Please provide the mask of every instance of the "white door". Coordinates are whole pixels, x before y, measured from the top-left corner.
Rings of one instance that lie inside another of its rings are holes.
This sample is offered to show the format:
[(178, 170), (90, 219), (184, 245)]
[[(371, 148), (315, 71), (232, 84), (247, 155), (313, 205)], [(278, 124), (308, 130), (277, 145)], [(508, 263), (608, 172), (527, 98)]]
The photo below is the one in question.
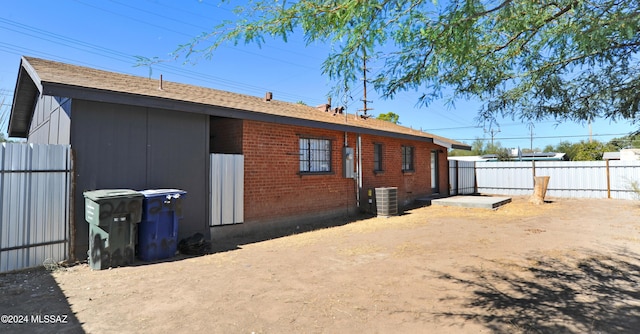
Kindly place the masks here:
[(438, 151), (436, 150), (432, 150), (431, 153), (431, 186), (432, 194), (437, 194), (439, 193), (438, 178), (439, 171), (438, 170)]

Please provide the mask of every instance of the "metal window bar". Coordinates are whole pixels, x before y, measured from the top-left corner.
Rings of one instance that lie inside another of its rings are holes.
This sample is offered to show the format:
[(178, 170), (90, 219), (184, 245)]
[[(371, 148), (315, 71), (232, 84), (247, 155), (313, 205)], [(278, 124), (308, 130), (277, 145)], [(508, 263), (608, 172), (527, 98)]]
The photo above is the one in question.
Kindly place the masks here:
[(330, 140), (301, 138), (300, 141), (300, 172), (329, 172), (330, 170), (331, 149)]
[(413, 147), (407, 146), (402, 146), (402, 170), (406, 171), (409, 170), (413, 170)]

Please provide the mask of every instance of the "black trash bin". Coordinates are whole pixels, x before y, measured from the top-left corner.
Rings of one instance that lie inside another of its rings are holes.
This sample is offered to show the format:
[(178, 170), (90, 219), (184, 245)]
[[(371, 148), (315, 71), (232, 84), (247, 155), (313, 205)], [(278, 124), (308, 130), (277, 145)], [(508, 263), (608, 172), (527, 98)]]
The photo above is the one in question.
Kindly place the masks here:
[(103, 269), (111, 267), (125, 266), (134, 262), (135, 256), (136, 228), (141, 219), (143, 195), (136, 191), (127, 189), (106, 189), (85, 192), (85, 217), (89, 225), (89, 249), (88, 254), (89, 264), (92, 269)]

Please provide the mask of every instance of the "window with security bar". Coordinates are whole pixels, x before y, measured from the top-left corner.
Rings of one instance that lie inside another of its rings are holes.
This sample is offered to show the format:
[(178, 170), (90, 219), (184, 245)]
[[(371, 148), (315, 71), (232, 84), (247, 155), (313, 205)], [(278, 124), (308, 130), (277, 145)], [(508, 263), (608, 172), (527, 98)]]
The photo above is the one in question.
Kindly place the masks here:
[(324, 173), (331, 172), (331, 141), (327, 139), (301, 138), (299, 139), (300, 147), (300, 173)]
[(410, 146), (402, 146), (402, 171), (413, 171), (414, 169), (414, 148)]

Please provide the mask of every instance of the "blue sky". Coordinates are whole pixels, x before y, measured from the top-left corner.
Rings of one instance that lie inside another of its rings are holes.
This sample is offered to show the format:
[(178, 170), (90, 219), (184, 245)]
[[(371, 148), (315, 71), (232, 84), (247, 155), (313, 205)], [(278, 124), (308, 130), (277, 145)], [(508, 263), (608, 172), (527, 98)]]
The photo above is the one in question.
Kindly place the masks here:
[[(111, 71), (155, 78), (162, 74), (164, 80), (186, 83), (261, 97), (268, 91), (273, 92), (274, 99), (292, 102), (302, 101), (312, 106), (324, 103), (334, 83), (321, 73), (321, 65), (331, 46), (316, 44), (307, 46), (300, 38), (294, 38), (285, 43), (279, 40), (268, 41), (261, 49), (255, 45), (228, 45), (217, 50), (211, 59), (195, 59), (195, 64), (184, 64), (180, 61), (158, 64), (151, 67), (137, 66), (137, 56), (165, 58), (180, 45), (189, 42), (192, 38), (210, 30), (222, 20), (232, 18), (232, 4), (219, 5), (217, 0), (184, 0), (179, 2), (167, 0), (94, 0), (28, 0), (14, 1), (4, 0), (0, 14), (0, 100), (4, 99), (2, 111), (8, 112), (22, 55), (38, 57)], [(491, 139), (491, 133), (478, 124), (475, 118), (481, 104), (475, 101), (457, 101), (453, 107), (445, 102), (446, 96), (427, 107), (415, 106), (421, 92), (407, 92), (399, 95), (393, 100), (383, 100), (369, 88), (367, 99), (373, 101), (369, 106), (373, 115), (390, 112), (400, 114), (400, 124), (471, 144), (475, 138)], [(576, 142), (589, 139), (589, 127), (585, 124), (567, 123), (557, 124), (552, 120), (533, 124), (533, 147), (543, 148), (564, 141)], [(530, 125), (509, 119), (500, 120), (499, 132), (494, 128), (494, 140), (504, 147), (530, 148), (531, 144)], [(593, 138), (605, 142), (633, 131), (637, 128), (627, 122), (612, 123), (608, 120), (596, 119), (591, 125)], [(362, 107), (362, 87), (353, 87), (347, 109), (351, 114)], [(342, 96), (332, 96), (335, 106)], [(6, 134), (6, 116), (1, 131)]]

